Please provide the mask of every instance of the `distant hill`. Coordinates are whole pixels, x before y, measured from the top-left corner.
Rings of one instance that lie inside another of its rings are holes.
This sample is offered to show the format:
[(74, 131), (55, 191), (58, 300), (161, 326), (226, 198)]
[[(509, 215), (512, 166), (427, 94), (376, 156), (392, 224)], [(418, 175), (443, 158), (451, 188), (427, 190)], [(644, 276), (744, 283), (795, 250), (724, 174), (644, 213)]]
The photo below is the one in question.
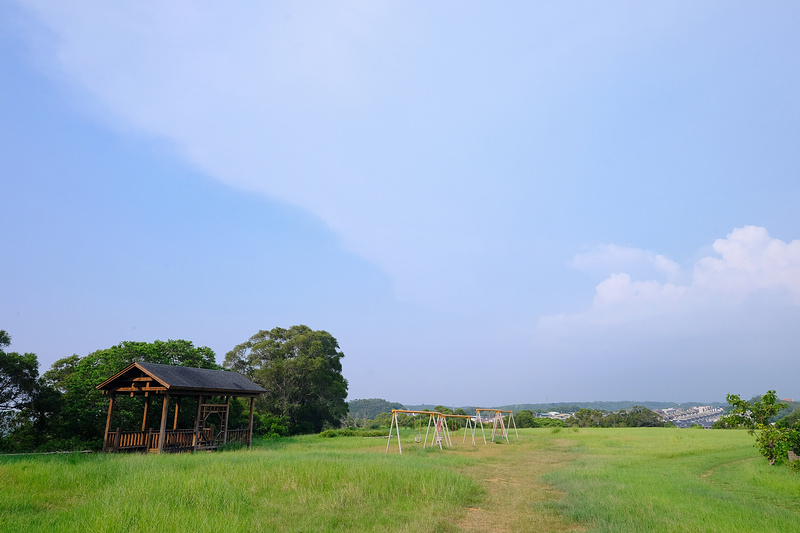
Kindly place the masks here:
[(601, 410), (611, 412), (615, 412), (624, 409), (629, 409), (635, 406), (642, 406), (650, 409), (685, 408), (702, 405), (709, 405), (713, 407), (723, 407), (727, 406), (727, 402), (685, 402), (681, 403), (671, 402), (641, 401), (596, 401), (594, 402), (567, 402), (536, 404), (518, 404), (502, 406), (500, 408), (506, 410), (518, 411), (521, 410), (529, 410), (537, 412), (548, 412), (552, 411), (565, 412), (574, 412), (582, 408)]
[[(464, 410), (469, 413), (474, 411), (476, 407), (485, 408), (492, 408), (515, 411), (528, 410), (535, 412), (575, 412), (581, 408), (594, 409), (613, 412), (623, 409), (629, 409), (635, 406), (641, 406), (651, 409), (684, 408), (702, 405), (709, 405), (715, 407), (727, 407), (727, 402), (685, 402), (681, 403), (673, 402), (638, 401), (595, 401), (593, 402), (567, 402), (528, 404), (516, 404), (495, 406), (491, 405), (475, 406), (459, 406)], [(421, 410), (426, 409), (431, 410), (438, 404), (422, 404), (418, 405), (409, 405), (405, 408), (411, 410)], [(458, 406), (447, 406), (453, 408)]]
[(406, 409), (402, 404), (395, 402), (389, 402), (383, 399), (374, 399), (359, 399), (348, 402), (348, 407), (350, 415), (354, 418), (359, 419), (372, 419), (381, 413), (390, 412), (394, 409)]

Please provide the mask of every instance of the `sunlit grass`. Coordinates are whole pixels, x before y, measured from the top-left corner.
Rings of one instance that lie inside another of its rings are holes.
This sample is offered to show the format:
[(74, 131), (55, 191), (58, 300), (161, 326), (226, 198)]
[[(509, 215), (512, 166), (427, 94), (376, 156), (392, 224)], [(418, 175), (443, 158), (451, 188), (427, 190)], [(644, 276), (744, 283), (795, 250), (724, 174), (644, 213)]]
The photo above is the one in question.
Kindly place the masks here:
[(546, 475), (545, 479), (566, 493), (566, 498), (556, 506), (569, 517), (588, 526), (590, 531), (701, 531), (712, 532), (795, 531), (800, 523), (800, 477), (791, 474), (788, 468), (770, 467), (753, 447), (753, 438), (743, 431), (717, 431), (642, 428), (638, 429), (588, 429), (562, 435), (575, 442), (576, 460), (567, 467)]
[(177, 455), (93, 454), (0, 457), (0, 531), (199, 531), (638, 531), (795, 531), (800, 520), (800, 477), (786, 468), (770, 467), (753, 446), (753, 439), (744, 431), (640, 429), (523, 430), (508, 443), (471, 446), (459, 443), (452, 450), (424, 449), (406, 432), (401, 456), (394, 444), (386, 454), (386, 440), (355, 437), (321, 438), (314, 436), (258, 442), (252, 450)]
[(282, 531), (385, 530), (400, 531), (445, 530), (455, 512), (479, 498), (480, 485), (440, 463), (454, 464), (458, 459), (424, 453), (396, 456), (375, 453), (373, 447), (365, 447), (362, 439), (321, 440), (316, 437), (286, 440), (276, 446), (261, 446), (249, 451), (174, 455), (112, 455), (23, 457), (3, 460), (0, 472), (0, 531)]

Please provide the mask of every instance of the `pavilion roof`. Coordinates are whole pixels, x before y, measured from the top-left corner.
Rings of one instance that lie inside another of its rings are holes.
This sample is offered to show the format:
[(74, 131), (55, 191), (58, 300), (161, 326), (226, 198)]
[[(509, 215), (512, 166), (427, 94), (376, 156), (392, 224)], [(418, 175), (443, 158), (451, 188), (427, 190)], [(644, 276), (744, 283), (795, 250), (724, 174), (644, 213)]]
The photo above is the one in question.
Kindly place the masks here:
[(230, 371), (147, 363), (135, 362), (95, 387), (105, 393), (165, 393), (183, 395), (215, 395), (238, 396), (256, 396), (266, 390), (238, 373)]

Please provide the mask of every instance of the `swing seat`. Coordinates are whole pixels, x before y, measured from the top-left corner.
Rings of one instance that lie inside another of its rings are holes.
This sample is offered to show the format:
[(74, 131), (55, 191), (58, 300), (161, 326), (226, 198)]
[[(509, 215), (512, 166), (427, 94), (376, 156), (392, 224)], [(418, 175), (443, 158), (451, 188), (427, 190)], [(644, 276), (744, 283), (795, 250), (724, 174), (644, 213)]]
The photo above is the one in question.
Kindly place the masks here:
[(418, 443), (421, 442), (421, 437), (417, 436), (415, 438), (414, 436), (414, 441)]

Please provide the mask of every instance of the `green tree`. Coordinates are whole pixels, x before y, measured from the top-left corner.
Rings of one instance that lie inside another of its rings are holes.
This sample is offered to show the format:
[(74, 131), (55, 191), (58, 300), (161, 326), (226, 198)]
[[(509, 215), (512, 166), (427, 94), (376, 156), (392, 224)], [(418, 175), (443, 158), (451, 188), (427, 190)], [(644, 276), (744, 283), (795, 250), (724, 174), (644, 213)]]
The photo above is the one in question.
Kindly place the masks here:
[(531, 428), (535, 427), (536, 415), (530, 410), (524, 409), (526, 410), (521, 410), (514, 414), (515, 423), (518, 428)]
[(385, 412), (389, 412), (393, 409), (405, 409), (402, 404), (395, 402), (389, 402), (383, 399), (372, 398), (374, 399), (358, 399), (348, 402), (348, 406), (349, 414), (355, 419), (371, 419), (380, 414)]
[(567, 424), (564, 420), (538, 417), (533, 419), (533, 427), (537, 428), (546, 427), (567, 427)]
[(665, 427), (671, 425), (653, 412), (642, 406), (635, 406), (629, 409), (623, 409), (617, 412), (607, 412), (602, 410), (582, 408), (575, 412), (572, 417), (568, 420), (567, 424), (571, 426), (586, 427)]
[[(94, 449), (101, 445), (109, 399), (94, 387), (134, 362), (145, 362), (215, 369), (222, 368), (216, 364), (214, 352), (209, 347), (195, 347), (192, 342), (184, 340), (155, 341), (150, 342), (126, 341), (106, 349), (96, 351), (82, 358), (74, 355), (58, 360), (43, 376), (45, 383), (63, 394), (63, 408), (61, 412), (59, 433), (63, 439)], [(134, 428), (140, 423), (142, 408), (141, 399), (120, 396), (116, 405), (114, 418), (117, 425), (124, 428)], [(193, 418), (192, 410), (183, 408), (180, 424), (188, 423), (183, 417)], [(157, 424), (157, 420), (153, 417), (150, 424)]]
[(643, 406), (634, 406), (633, 408), (621, 410), (619, 414), (625, 427), (664, 427), (671, 424), (665, 422), (659, 415)]
[(31, 404), (36, 394), (38, 378), (38, 362), (35, 354), (31, 353), (20, 354), (15, 352), (6, 353), (4, 349), (11, 345), (11, 336), (4, 330), (0, 330), (0, 411), (17, 411)]
[(742, 400), (738, 395), (728, 394), (726, 398), (731, 407), (730, 413), (725, 417), (732, 427), (745, 427), (750, 434), (756, 436), (756, 446), (759, 450), (768, 460), (770, 464), (780, 464), (787, 460), (787, 452), (800, 443), (800, 431), (772, 424), (772, 420), (780, 410), (788, 406), (784, 403), (779, 403), (775, 390), (770, 390), (759, 399), (754, 399), (749, 402)]
[(776, 422), (776, 426), (792, 429), (800, 429), (800, 409), (793, 411), (788, 415), (782, 418)]
[(38, 375), (38, 361), (36, 355), (31, 353), (19, 354), (15, 352), (7, 353), (3, 350), (11, 344), (10, 334), (0, 329), (0, 446), (6, 451), (29, 451), (41, 448), (54, 439), (53, 423), (61, 409), (61, 394), (47, 385)]
[(226, 355), (224, 366), (240, 373), (267, 389), (257, 401), (259, 413), (267, 413), (286, 421), (291, 434), (319, 432), (327, 425), (336, 426), (346, 417), (348, 410), (345, 400), (347, 396), (347, 382), (343, 376), (341, 360), (345, 355), (339, 349), (338, 341), (329, 333), (322, 330), (316, 331), (304, 325), (296, 325), (288, 329), (280, 328), (259, 331), (247, 341), (237, 346)]
[(584, 408), (579, 408), (566, 423), (570, 426), (585, 427), (605, 427), (606, 417), (607, 413), (601, 410)]

